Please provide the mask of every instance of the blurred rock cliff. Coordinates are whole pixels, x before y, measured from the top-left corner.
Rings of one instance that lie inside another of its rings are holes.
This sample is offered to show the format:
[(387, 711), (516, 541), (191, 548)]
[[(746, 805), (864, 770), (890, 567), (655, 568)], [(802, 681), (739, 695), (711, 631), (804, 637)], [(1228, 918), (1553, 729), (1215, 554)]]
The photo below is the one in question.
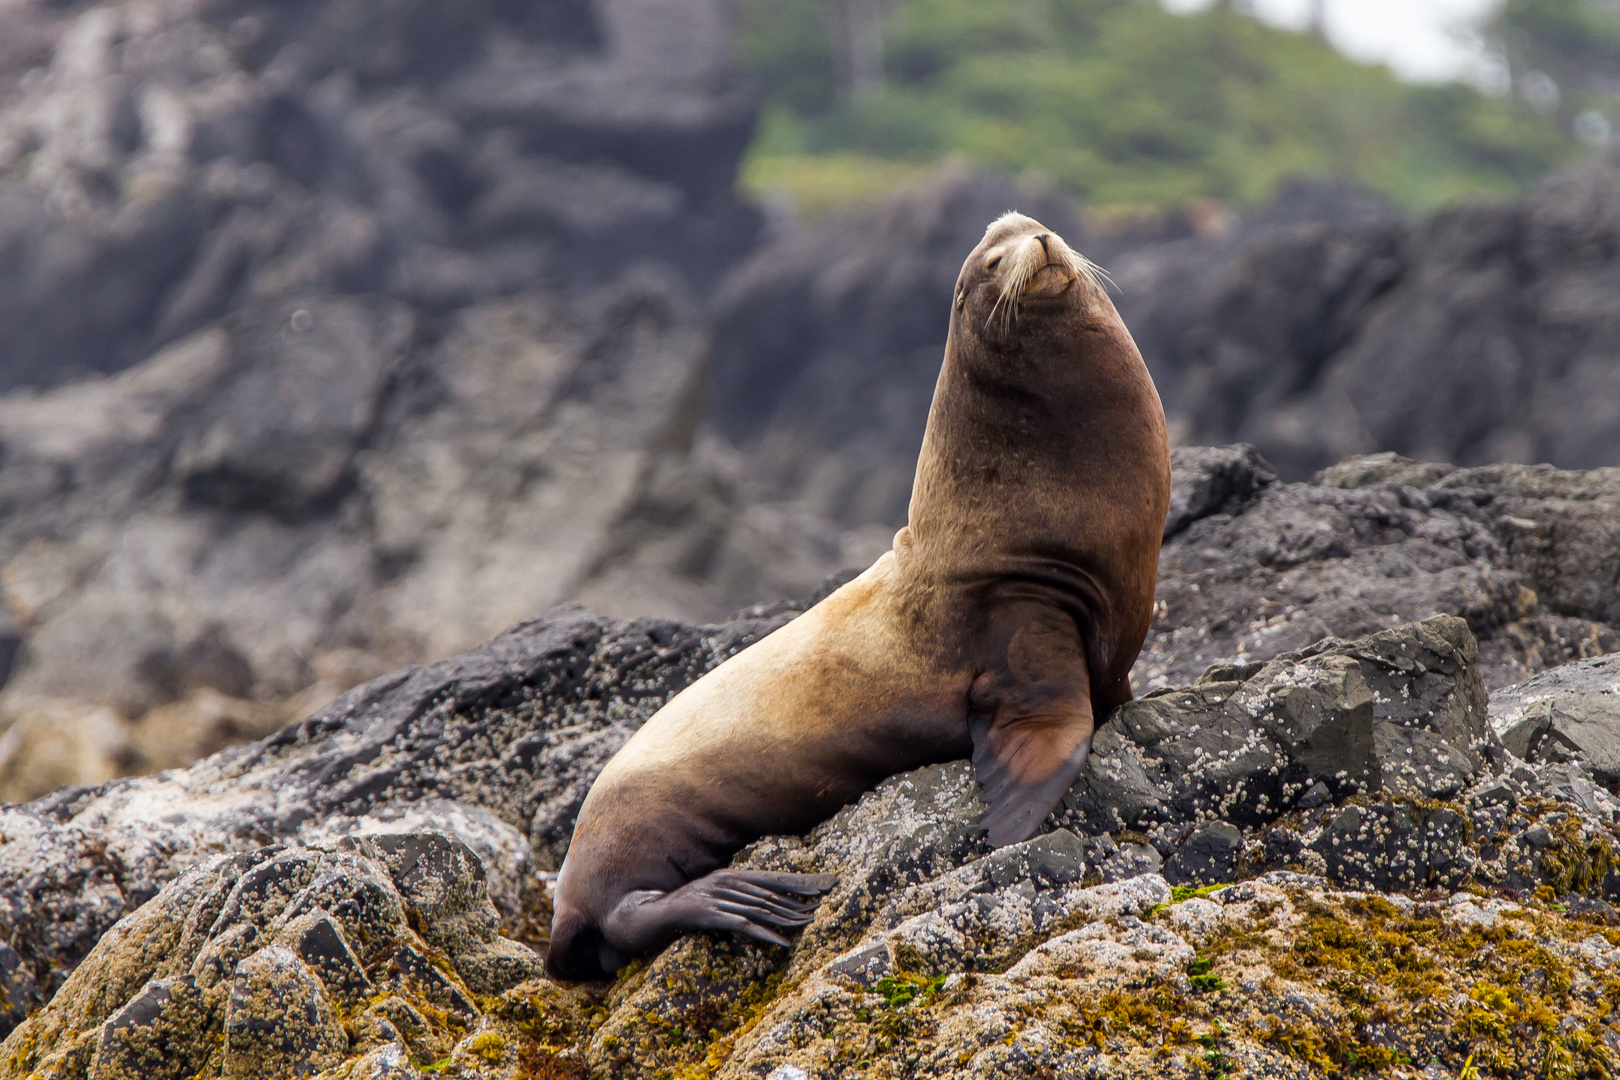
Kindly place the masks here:
[[(902, 521), (958, 267), (988, 221), (1014, 205), (1045, 220), (1109, 268), (1183, 443), (1250, 441), (1291, 481), (1353, 453), (1386, 450), (1463, 463), (1540, 460), (1576, 469), (1620, 462), (1620, 170), (1598, 167), (1556, 178), (1517, 205), (1460, 208), (1414, 223), (1362, 192), (1327, 182), (1297, 183), (1245, 221), (1216, 213), (1118, 230), (1096, 222), (1041, 184), (955, 167), (882, 205), (830, 222), (772, 225), (735, 195), (738, 164), (755, 127), (756, 95), (734, 66), (724, 0), (481, 0), (450, 6), (412, 0), (59, 2), (8, 0), (0, 13), (0, 802), (182, 763), (305, 715), (348, 687), (404, 664), (451, 655), (569, 599), (610, 615), (716, 619), (747, 605), (809, 595), (827, 575), (874, 559)], [(1494, 594), (1484, 607), (1517, 626), (1536, 601)], [(1559, 658), (1580, 653), (1575, 629), (1539, 629)], [(1287, 648), (1328, 631), (1294, 621)], [(1541, 667), (1529, 645), (1514, 652), (1519, 674)], [(1436, 605), (1390, 601), (1407, 618)]]

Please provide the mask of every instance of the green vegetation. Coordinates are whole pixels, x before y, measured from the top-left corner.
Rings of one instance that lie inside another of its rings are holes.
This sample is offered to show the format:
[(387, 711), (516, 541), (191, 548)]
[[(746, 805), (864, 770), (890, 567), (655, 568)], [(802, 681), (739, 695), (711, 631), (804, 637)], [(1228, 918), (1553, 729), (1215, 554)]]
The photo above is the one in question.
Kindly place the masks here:
[(900, 1008), (910, 1005), (914, 1002), (929, 1003), (944, 984), (946, 976), (925, 977), (908, 975), (903, 973), (895, 977), (884, 977), (877, 983), (876, 992), (884, 997), (886, 1006), (891, 1009)]
[(1188, 968), (1189, 981), (1194, 991), (1201, 994), (1217, 992), (1226, 988), (1226, 980), (1212, 973), (1214, 961), (1207, 957), (1200, 956), (1195, 958)]
[(1226, 1025), (1217, 1019), (1213, 1031), (1196, 1039), (1205, 1050), (1204, 1060), (1209, 1080), (1228, 1080), (1233, 1063), (1231, 1058), (1222, 1047), (1222, 1042), (1227, 1034)]
[[(1224, 2), (1194, 15), (1171, 15), (1155, 0), (738, 0), (740, 56), (765, 86), (767, 109), (742, 180), (751, 191), (785, 190), (809, 214), (891, 191), (952, 154), (1017, 172), (1033, 169), (1097, 210), (1126, 216), (1210, 200), (1240, 208), (1262, 202), (1285, 178), (1330, 174), (1358, 180), (1413, 208), (1426, 208), (1466, 195), (1508, 195), (1584, 150), (1569, 124), (1530, 103), (1543, 81), (1521, 79), (1525, 93), (1493, 97), (1461, 85), (1421, 86), (1401, 83), (1384, 68), (1355, 64), (1313, 35), (1269, 28)], [(1508, 0), (1502, 39), (1523, 43), (1553, 38), (1523, 30), (1526, 14), (1564, 7), (1608, 11), (1607, 0)]]
[(1563, 127), (1594, 146), (1609, 143), (1620, 124), (1620, 4), (1612, 0), (1503, 0), (1483, 26), (1484, 34), (1504, 64), (1509, 80), (1518, 95), (1554, 117)]

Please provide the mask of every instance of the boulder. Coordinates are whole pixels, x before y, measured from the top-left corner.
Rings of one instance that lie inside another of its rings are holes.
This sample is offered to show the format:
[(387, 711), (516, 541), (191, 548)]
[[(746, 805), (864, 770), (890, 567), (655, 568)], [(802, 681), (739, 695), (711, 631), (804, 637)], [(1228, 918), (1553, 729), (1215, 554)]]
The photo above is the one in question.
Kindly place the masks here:
[[(1120, 710), (1100, 732), (1091, 762), (1050, 826), (1070, 829), (975, 862), (970, 876), (951, 872), (988, 851), (976, 830), (978, 794), (965, 765), (939, 766), (892, 780), (838, 817), (814, 860), (793, 837), (761, 841), (755, 856), (778, 868), (841, 874), (840, 891), (829, 901), (850, 917), (808, 929), (799, 948), (830, 959), (860, 944), (853, 931), (870, 920), (889, 929), (989, 891), (1025, 913), (988, 938), (971, 923), (915, 923), (906, 947), (989, 958), (1052, 915), (1039, 893), (1078, 887), (1082, 879), (1119, 881), (1159, 870), (1178, 881), (1201, 882), (1272, 864), (1408, 888), (1473, 873), (1504, 884), (1558, 881), (1565, 891), (1603, 895), (1610, 886), (1600, 839), (1620, 805), (1571, 764), (1515, 779), (1486, 722), (1478, 659), (1465, 621), (1445, 616), (1352, 641), (1329, 641), (1260, 666), (1218, 668), (1194, 687), (1152, 694)], [(458, 659), (400, 672), (353, 691), (323, 712), (255, 745), (229, 750), (180, 772), (65, 791), (32, 804), (0, 810), (0, 890), (19, 962), (13, 980), (32, 1003), (48, 1000), (108, 927), (220, 848), (251, 852), (266, 843), (348, 845), (402, 877), (420, 865), (432, 880), (414, 886), (428, 947), (457, 952), (467, 992), (484, 993), (521, 963), (466, 915), (467, 894), (432, 883), (454, 880), (497, 903), (506, 920), (523, 920), (542, 894), (534, 875), (557, 867), (587, 787), (608, 757), (662, 702), (723, 659), (792, 617), (792, 608), (709, 628), (651, 621), (621, 623), (562, 608)], [(1418, 829), (1421, 859), (1404, 839), (1352, 860), (1327, 856), (1344, 847), (1346, 799), (1381, 815), (1392, 798), (1453, 807), (1468, 826), (1430, 808)], [(1474, 818), (1492, 812), (1531, 828), (1530, 797), (1542, 791), (1577, 808), (1545, 849), (1494, 839)], [(441, 845), (387, 841), (385, 836), (424, 828), (456, 837), (477, 864)], [(275, 858), (297, 889), (311, 888), (314, 864)], [(326, 888), (341, 889), (349, 872), (336, 867)]]
[[(509, 920), (533, 902), (535, 864), (552, 871), (565, 853), (575, 814), (597, 772), (636, 727), (672, 695), (735, 651), (785, 622), (795, 609), (709, 628), (648, 620), (623, 624), (567, 608), (520, 626), (466, 656), (382, 677), (345, 695), (326, 710), (259, 743), (228, 750), (184, 770), (92, 788), (67, 788), (33, 804), (0, 808), (0, 918), (12, 931), (6, 942), (22, 959), (18, 984), (32, 1006), (48, 998), (106, 930), (190, 866), (222, 850), (250, 851), (269, 843), (367, 846), (377, 835), (429, 829), (447, 834), (479, 855), (479, 895), (491, 895)], [(433, 901), (437, 932), (465, 937), (463, 898), (453, 892)], [(473, 981), (497, 977), (508, 961), (486, 949), (468, 970)], [(415, 858), (430, 866), (441, 857), (425, 851)]]
[(1192, 683), (1210, 665), (1263, 662), (1331, 637), (1350, 639), (1442, 613), (1463, 617), (1478, 640), (1484, 679), (1488, 687), (1507, 686), (1549, 666), (1620, 650), (1610, 554), (1620, 543), (1620, 470), (1569, 472), (1542, 466), (1490, 466), (1471, 469), (1419, 462), (1388, 454), (1346, 459), (1310, 483), (1277, 483), (1269, 466), (1247, 451), (1179, 448), (1172, 452), (1177, 509), (1160, 558), (1158, 613), (1132, 678), (1139, 690)]
[[(1350, 454), (1383, 451), (1472, 465), (1490, 462), (1548, 462), (1568, 469), (1613, 465), (1620, 456), (1614, 396), (1597, 389), (1613, 378), (1620, 325), (1610, 299), (1620, 287), (1620, 169), (1611, 162), (1597, 162), (1546, 180), (1526, 197), (1509, 203), (1451, 207), (1423, 220), (1303, 225), (1220, 251), (1209, 248), (1182, 256), (1203, 272), (1202, 289), (1163, 300), (1151, 360), (1182, 387), (1177, 404), (1189, 441), (1244, 441), (1256, 444), (1287, 479), (1302, 479)], [(1137, 287), (1174, 283), (1167, 266)]]
[[(1066, 819), (1084, 823), (1086, 832), (1149, 831), (1160, 825), (1212, 817), (1242, 825), (1262, 825), (1294, 807), (1319, 785), (1342, 798), (1355, 793), (1386, 791), (1420, 799), (1453, 799), (1484, 771), (1487, 748), (1493, 744), (1474, 639), (1461, 618), (1441, 616), (1349, 643), (1330, 639), (1262, 665), (1214, 668), (1190, 688), (1158, 691), (1118, 708), (1096, 738), (1087, 768), (1063, 802)], [(1218, 866), (1229, 874), (1236, 863), (1238, 834), (1224, 823), (1195, 832), (1197, 856), (1189, 852), (1167, 868), (1167, 875), (1201, 881)]]

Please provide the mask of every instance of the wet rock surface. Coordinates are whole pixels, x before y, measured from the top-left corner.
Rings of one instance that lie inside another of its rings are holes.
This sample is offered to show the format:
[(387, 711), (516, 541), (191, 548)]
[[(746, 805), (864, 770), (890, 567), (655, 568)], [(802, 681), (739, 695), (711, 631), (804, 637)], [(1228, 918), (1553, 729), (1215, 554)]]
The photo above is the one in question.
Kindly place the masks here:
[[(745, 866), (840, 873), (839, 884), (790, 951), (717, 935), (688, 936), (609, 985), (566, 987), (533, 977), (539, 957), (502, 936), (473, 852), (444, 833), (383, 834), (321, 850), (274, 847), (200, 862), (110, 931), (57, 996), (4, 1043), (4, 1075), (133, 1076), (129, 1062), (158, 1061), (175, 1075), (243, 1075), (236, 1062), (318, 1076), (420, 1075), (427, 1064), (472, 1076), (569, 1075), (657, 1076), (692, 1067), (721, 1076), (998, 1075), (1035, 1077), (1102, 1067), (1117, 1076), (1207, 1076), (1212, 1053), (1264, 1075), (1326, 1076), (1392, 1047), (1455, 1072), (1471, 1055), (1484, 1074), (1515, 1076), (1546, 1054), (1549, 1037), (1581, 1068), (1607, 1067), (1605, 987), (1620, 963), (1617, 931), (1571, 914), (1620, 893), (1620, 881), (1563, 880), (1559, 906), (1532, 897), (1552, 859), (1507, 895), (1484, 867), (1493, 845), (1517, 831), (1531, 856), (1581, 838), (1613, 868), (1614, 801), (1605, 820), (1537, 797), (1485, 824), (1434, 841), (1479, 856), (1471, 873), (1376, 883), (1347, 880), (1330, 859), (1316, 874), (1287, 852), (1250, 862), (1256, 830), (1236, 830), (1246, 863), (1207, 888), (1177, 887), (1152, 871), (1100, 884), (1083, 840), (1063, 828), (990, 852), (972, 827), (982, 809), (968, 764), (954, 762), (895, 777), (803, 838), (767, 837), (739, 857)], [(1557, 1014), (1551, 1037), (1503, 1023), (1523, 1009)], [(1412, 802), (1318, 807), (1339, 820), (1414, 807)], [(1169, 861), (1219, 848), (1191, 829)], [(1367, 865), (1406, 866), (1407, 849), (1386, 843)], [(450, 903), (469, 932), (434, 933)], [(477, 974), (491, 953), (506, 958), (497, 977)]]

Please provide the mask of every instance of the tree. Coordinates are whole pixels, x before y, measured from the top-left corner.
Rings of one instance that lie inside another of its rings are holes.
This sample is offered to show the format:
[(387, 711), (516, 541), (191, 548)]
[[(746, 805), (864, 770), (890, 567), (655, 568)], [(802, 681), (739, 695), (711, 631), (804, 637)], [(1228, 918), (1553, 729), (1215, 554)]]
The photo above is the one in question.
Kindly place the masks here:
[(1620, 120), (1620, 0), (1503, 0), (1482, 26), (1484, 37), (1506, 66), (1514, 90), (1532, 105), (1557, 116), (1564, 126), (1579, 131), (1583, 119), (1601, 113), (1611, 124)]

